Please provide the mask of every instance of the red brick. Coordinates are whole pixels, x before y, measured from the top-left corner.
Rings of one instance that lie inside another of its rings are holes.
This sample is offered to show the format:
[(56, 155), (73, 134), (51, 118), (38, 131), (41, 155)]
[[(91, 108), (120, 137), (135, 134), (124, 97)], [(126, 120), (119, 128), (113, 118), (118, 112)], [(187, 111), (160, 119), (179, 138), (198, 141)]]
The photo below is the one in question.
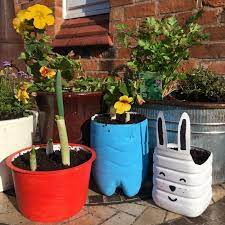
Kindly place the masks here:
[(30, 6), (37, 4), (39, 4), (46, 5), (46, 6), (51, 8), (53, 9), (55, 5), (55, 4), (54, 0), (34, 0), (32, 1), (28, 1), (28, 3), (21, 4), (21, 8), (24, 9), (25, 9)]
[(180, 13), (175, 15), (175, 16), (177, 20), (180, 25), (184, 25), (187, 20), (192, 14), (191, 12), (183, 12), (185, 13)]
[(225, 23), (225, 11), (224, 8), (221, 14), (220, 21), (221, 23)]
[(55, 2), (55, 6), (62, 7), (62, 0), (54, 0)]
[(131, 19), (127, 19), (123, 21), (123, 23), (128, 25), (129, 28), (134, 28), (132, 29), (136, 28), (137, 24), (137, 20), (133, 18), (129, 18)]
[(196, 58), (211, 59), (216, 58), (220, 58), (225, 57), (225, 43), (217, 43), (215, 44), (207, 44), (193, 47), (191, 50), (191, 56)]
[(53, 42), (53, 46), (55, 47), (59, 47), (76, 46), (82, 46), (105, 45), (112, 46), (113, 44), (111, 39), (109, 35), (92, 35), (94, 36), (81, 37), (71, 38), (55, 39)]
[(62, 7), (60, 7), (56, 6), (54, 9), (54, 14), (56, 18), (62, 18)]
[(21, 6), (16, 4), (14, 5), (15, 11), (15, 13), (16, 15), (21, 8)]
[(221, 9), (215, 9), (211, 10), (207, 10), (203, 11), (203, 13), (202, 17), (199, 18), (198, 23), (202, 25), (207, 25), (217, 23), (218, 17), (220, 15), (221, 11)]
[[(203, 11), (203, 15), (199, 18), (197, 22), (202, 25), (207, 25), (216, 24), (219, 16), (220, 15), (222, 10), (220, 8), (216, 8), (216, 9), (205, 10)], [(183, 12), (175, 15), (179, 23), (179, 24), (183, 25), (188, 18), (194, 13), (190, 12)]]
[(195, 7), (196, 9), (196, 0), (160, 0), (159, 3), (159, 12), (162, 13), (168, 13), (177, 12), (193, 10)]
[(101, 26), (97, 25), (90, 25), (92, 26), (88, 26), (73, 28), (65, 28), (61, 29), (59, 33), (58, 33), (56, 37), (59, 38), (67, 38), (74, 37), (89, 36), (105, 34), (107, 35), (109, 30)]
[(134, 3), (133, 2), (133, 0), (109, 0), (109, 3), (111, 7), (120, 6), (130, 4)]
[(212, 27), (206, 28), (204, 29), (204, 33), (208, 34), (209, 36), (209, 40), (215, 41), (224, 40), (225, 40), (225, 26), (215, 26), (217, 27)]
[(98, 69), (98, 65), (99, 61), (95, 60), (87, 59), (81, 59), (82, 69), (83, 67), (84, 71), (89, 71), (87, 70), (92, 71), (97, 71)]
[(114, 35), (117, 33), (115, 33), (117, 29), (118, 22), (116, 21), (112, 22), (110, 22), (109, 27), (109, 32), (110, 34)]
[(61, 18), (55, 18), (55, 27), (54, 25), (55, 34), (57, 34), (61, 28), (61, 24), (62, 24), (64, 20)]
[(135, 3), (147, 1), (145, 0), (134, 0)]
[(108, 71), (102, 71), (96, 72), (86, 71), (85, 75), (86, 73), (86, 76), (90, 77), (103, 78), (107, 77), (109, 75)]
[(131, 50), (132, 49), (123, 48), (119, 48), (117, 51), (118, 59), (129, 59), (130, 58)]
[(65, 20), (62, 26), (64, 28), (80, 27), (90, 25), (97, 25), (95, 24), (106, 26), (109, 22), (109, 16), (108, 14), (105, 14), (101, 15), (87, 17), (84, 17), (72, 19)]
[[(129, 28), (135, 29), (137, 25), (137, 20), (135, 19), (128, 19), (121, 22), (121, 23), (126, 24), (127, 24)], [(116, 37), (116, 35), (117, 25), (120, 24), (120, 21), (118, 24), (118, 21), (113, 21), (115, 22), (110, 22), (110, 25), (109, 30), (110, 34), (111, 34)]]
[(135, 18), (142, 17), (151, 16), (155, 15), (155, 11), (156, 5), (155, 7), (155, 2), (146, 2), (148, 3), (143, 3), (131, 6), (125, 7), (125, 16), (126, 18), (130, 18), (134, 17)]
[(29, 0), (17, 0), (18, 4), (24, 4), (29, 2)]
[(205, 68), (208, 69), (216, 73), (217, 74), (221, 75), (225, 75), (225, 61), (204, 61), (200, 64)]
[(203, 5), (215, 7), (225, 6), (225, 0), (203, 0)]
[(124, 18), (124, 7), (118, 7), (114, 8), (111, 8), (110, 13), (110, 21), (121, 20), (125, 19)]
[(124, 60), (102, 60), (101, 62), (100, 60), (99, 66), (99, 70), (102, 71), (113, 71), (121, 65), (125, 64), (126, 61)]
[(183, 61), (178, 69), (179, 72), (187, 72), (191, 70), (199, 67), (199, 61), (196, 59), (189, 58), (191, 59)]

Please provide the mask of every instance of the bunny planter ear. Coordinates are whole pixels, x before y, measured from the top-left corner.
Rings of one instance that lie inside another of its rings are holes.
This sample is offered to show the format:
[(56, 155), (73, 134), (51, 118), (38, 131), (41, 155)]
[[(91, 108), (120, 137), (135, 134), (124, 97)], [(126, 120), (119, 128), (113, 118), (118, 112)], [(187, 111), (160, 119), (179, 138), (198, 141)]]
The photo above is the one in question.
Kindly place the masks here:
[(157, 122), (157, 147), (164, 148), (166, 151), (167, 147), (167, 137), (166, 126), (164, 117), (163, 112), (160, 111), (158, 115)]
[(183, 153), (188, 154), (190, 153), (190, 143), (191, 133), (190, 120), (189, 116), (186, 112), (184, 113), (183, 113), (180, 119), (178, 129), (178, 151), (186, 151)]

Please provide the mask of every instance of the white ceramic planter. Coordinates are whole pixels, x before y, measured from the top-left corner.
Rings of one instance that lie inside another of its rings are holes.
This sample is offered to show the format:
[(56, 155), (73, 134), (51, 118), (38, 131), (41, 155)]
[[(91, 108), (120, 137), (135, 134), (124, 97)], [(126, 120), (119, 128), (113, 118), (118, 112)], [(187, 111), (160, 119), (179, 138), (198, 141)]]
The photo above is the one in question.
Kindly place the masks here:
[(164, 117), (162, 112), (160, 112), (157, 121), (157, 145), (154, 152), (153, 159), (153, 189), (152, 193), (153, 199), (157, 205), (170, 211), (190, 217), (196, 217), (202, 214), (209, 204), (212, 197), (212, 153), (209, 153), (209, 157), (200, 165), (195, 163), (190, 153), (191, 149), (190, 141), (190, 120), (187, 113), (183, 113), (180, 120), (178, 128), (178, 144), (168, 143)]
[(32, 145), (32, 139), (35, 133), (37, 123), (37, 119), (38, 113), (33, 111), (33, 115), (30, 115), (30, 116), (17, 119), (0, 121), (0, 192), (8, 189), (12, 187), (13, 185), (12, 177), (10, 169), (5, 165), (5, 161), (6, 157), (19, 150), (28, 147)]

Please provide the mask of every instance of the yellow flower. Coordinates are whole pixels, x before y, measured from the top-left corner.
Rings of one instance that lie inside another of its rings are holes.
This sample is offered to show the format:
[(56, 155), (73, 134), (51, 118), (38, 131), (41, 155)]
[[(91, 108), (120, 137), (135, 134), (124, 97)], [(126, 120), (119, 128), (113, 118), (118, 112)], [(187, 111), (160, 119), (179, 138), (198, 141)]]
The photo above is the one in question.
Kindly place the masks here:
[(46, 25), (53, 25), (54, 23), (54, 16), (50, 14), (52, 14), (52, 10), (46, 6), (45, 5), (37, 4), (30, 7), (28, 7), (29, 16), (34, 19), (33, 25), (37, 28), (40, 29), (44, 29)]
[(21, 23), (20, 19), (18, 19), (17, 17), (13, 19), (13, 26), (17, 33), (18, 32), (19, 34), (20, 30)]
[(131, 108), (131, 104), (130, 104), (133, 100), (133, 98), (131, 97), (129, 97), (125, 95), (123, 97), (122, 95), (119, 99), (119, 101), (117, 101), (114, 105), (115, 110), (116, 108), (116, 113), (118, 114), (122, 114), (130, 110)]
[(17, 13), (16, 18), (13, 19), (13, 26), (15, 30), (19, 33), (21, 30), (23, 26), (24, 28), (24, 22), (25, 20), (29, 20), (32, 19), (32, 18), (30, 14), (27, 10), (21, 10)]
[(15, 96), (18, 100), (18, 101), (24, 103), (22, 104), (26, 104), (28, 103), (29, 95), (27, 91), (27, 90), (29, 86), (29, 84), (25, 82), (19, 89), (18, 91), (17, 89), (17, 92)]
[(20, 19), (21, 23), (22, 22), (26, 20), (31, 20), (32, 18), (31, 14), (30, 13), (28, 10), (20, 10), (17, 14), (17, 18)]
[(47, 66), (42, 66), (39, 71), (40, 71), (41, 75), (41, 76), (46, 78), (46, 77), (50, 79), (55, 77), (56, 73), (55, 70), (45, 67)]

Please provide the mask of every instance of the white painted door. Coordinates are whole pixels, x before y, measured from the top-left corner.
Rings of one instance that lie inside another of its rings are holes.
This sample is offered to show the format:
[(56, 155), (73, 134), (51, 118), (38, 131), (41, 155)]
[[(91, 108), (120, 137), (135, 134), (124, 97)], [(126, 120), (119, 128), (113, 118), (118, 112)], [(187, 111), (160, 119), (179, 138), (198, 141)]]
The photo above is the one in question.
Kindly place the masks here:
[(109, 12), (109, 1), (107, 0), (63, 0), (63, 15), (64, 19), (68, 19), (82, 17), (94, 15), (97, 15), (107, 13)]

